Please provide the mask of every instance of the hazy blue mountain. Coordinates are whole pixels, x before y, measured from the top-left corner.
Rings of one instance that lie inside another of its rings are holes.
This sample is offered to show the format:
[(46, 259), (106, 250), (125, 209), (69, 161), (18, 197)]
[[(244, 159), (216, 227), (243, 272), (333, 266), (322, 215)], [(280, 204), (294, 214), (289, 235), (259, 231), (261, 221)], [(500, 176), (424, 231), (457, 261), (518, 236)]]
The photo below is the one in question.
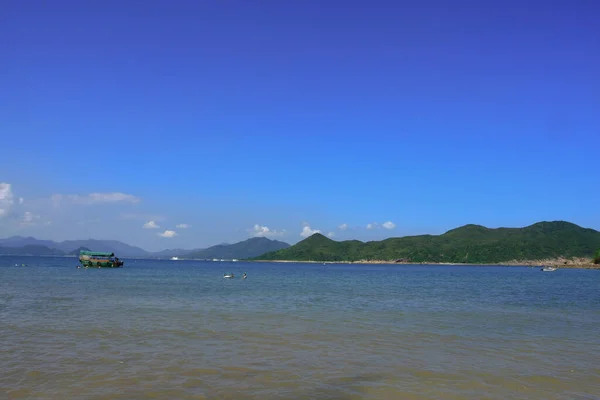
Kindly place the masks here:
[(175, 256), (183, 258), (234, 258), (241, 259), (253, 257), (269, 252), (289, 247), (289, 244), (279, 241), (263, 238), (253, 238), (238, 243), (230, 244), (223, 243), (209, 248), (187, 249), (167, 249), (156, 252), (150, 252), (138, 247), (114, 240), (99, 240), (95, 239), (75, 240), (70, 240), (59, 242), (48, 240), (41, 240), (30, 237), (13, 236), (8, 238), (0, 239), (0, 247), (5, 249), (0, 254), (6, 254), (10, 251), (14, 254), (19, 254), (46, 255), (78, 255), (81, 249), (85, 250), (103, 252), (112, 252), (119, 257), (168, 258)]
[(149, 256), (149, 257), (154, 258), (168, 258), (176, 256), (177, 257), (183, 257), (188, 254), (194, 252), (198, 252), (204, 250), (203, 248), (200, 248), (196, 249), (191, 249), (193, 250), (187, 249), (167, 249), (160, 251), (156, 252), (152, 252)]
[(5, 255), (18, 255), (41, 256), (58, 256), (65, 255), (65, 253), (57, 249), (41, 245), (32, 244), (28, 244), (23, 246), (17, 247), (8, 247), (0, 246), (0, 254)]
[(53, 249), (60, 250), (61, 253), (69, 253), (79, 248), (84, 247), (93, 251), (108, 252), (113, 252), (121, 257), (140, 257), (147, 256), (152, 253), (138, 247), (129, 245), (119, 241), (113, 240), (98, 240), (94, 239), (80, 240), (69, 240), (61, 242), (57, 242), (49, 240), (41, 240), (30, 237), (13, 236), (5, 239), (0, 239), (0, 247), (5, 247), (18, 248), (29, 245), (42, 246)]
[(141, 248), (134, 246), (132, 246), (122, 242), (114, 240), (104, 240), (89, 239), (85, 240), (69, 240), (57, 243), (57, 248), (65, 252), (69, 252), (77, 248), (84, 247), (91, 249), (92, 251), (105, 252), (112, 252), (121, 257), (142, 257), (150, 255), (151, 253)]
[(15, 248), (30, 245), (45, 246), (51, 248), (57, 248), (57, 243), (51, 240), (42, 240), (31, 237), (14, 236), (7, 238), (0, 238), (0, 246), (5, 247), (13, 247)]
[(83, 251), (92, 251), (92, 250), (86, 247), (80, 247), (68, 253), (68, 255), (72, 255), (79, 256), (80, 252)]
[(266, 238), (252, 238), (244, 241), (232, 244), (222, 244), (210, 247), (206, 249), (189, 253), (183, 256), (186, 258), (209, 259), (217, 258), (220, 259), (243, 259), (255, 257), (265, 253), (291, 247), (288, 243), (283, 242)]

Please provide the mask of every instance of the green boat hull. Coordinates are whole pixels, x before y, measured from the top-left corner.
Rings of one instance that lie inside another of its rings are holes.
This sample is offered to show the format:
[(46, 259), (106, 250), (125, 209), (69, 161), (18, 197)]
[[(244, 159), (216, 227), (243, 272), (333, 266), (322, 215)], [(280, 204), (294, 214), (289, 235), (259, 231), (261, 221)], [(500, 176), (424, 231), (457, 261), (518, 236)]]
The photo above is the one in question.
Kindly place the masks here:
[(82, 266), (86, 268), (117, 268), (122, 267), (123, 263), (122, 261), (118, 261), (91, 260), (80, 260)]
[(97, 252), (87, 251), (82, 250), (79, 256), (79, 260), (81, 264), (84, 268), (117, 268), (122, 267), (124, 263), (116, 257), (114, 257), (114, 253)]

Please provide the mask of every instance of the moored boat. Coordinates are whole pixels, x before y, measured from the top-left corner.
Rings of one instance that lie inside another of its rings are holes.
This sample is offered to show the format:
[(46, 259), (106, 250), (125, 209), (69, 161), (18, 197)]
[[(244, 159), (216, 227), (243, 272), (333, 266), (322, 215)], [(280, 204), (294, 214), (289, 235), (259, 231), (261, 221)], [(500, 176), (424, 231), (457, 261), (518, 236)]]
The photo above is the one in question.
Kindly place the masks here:
[(541, 271), (545, 272), (549, 272), (556, 271), (557, 269), (556, 267), (546, 266), (541, 269)]
[(117, 268), (123, 266), (124, 262), (115, 257), (114, 253), (86, 251), (80, 251), (79, 260), (82, 266), (86, 268), (92, 267), (99, 268)]

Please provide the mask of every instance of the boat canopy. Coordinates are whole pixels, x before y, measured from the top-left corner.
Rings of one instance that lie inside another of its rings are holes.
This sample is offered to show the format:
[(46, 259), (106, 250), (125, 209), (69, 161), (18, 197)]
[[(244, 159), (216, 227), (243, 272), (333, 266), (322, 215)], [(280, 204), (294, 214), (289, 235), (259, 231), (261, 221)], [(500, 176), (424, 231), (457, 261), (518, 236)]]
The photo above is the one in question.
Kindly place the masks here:
[(114, 253), (104, 252), (99, 252), (87, 251), (81, 250), (80, 253), (80, 255), (85, 255), (95, 257), (113, 257), (114, 255)]

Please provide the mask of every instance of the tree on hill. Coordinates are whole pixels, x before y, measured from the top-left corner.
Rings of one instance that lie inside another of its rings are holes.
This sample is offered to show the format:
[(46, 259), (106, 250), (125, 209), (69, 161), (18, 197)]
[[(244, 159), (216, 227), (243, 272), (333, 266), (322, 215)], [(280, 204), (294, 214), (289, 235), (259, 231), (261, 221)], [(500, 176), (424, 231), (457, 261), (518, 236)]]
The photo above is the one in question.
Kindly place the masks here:
[(594, 259), (594, 264), (600, 264), (600, 250), (599, 248), (596, 252)]

